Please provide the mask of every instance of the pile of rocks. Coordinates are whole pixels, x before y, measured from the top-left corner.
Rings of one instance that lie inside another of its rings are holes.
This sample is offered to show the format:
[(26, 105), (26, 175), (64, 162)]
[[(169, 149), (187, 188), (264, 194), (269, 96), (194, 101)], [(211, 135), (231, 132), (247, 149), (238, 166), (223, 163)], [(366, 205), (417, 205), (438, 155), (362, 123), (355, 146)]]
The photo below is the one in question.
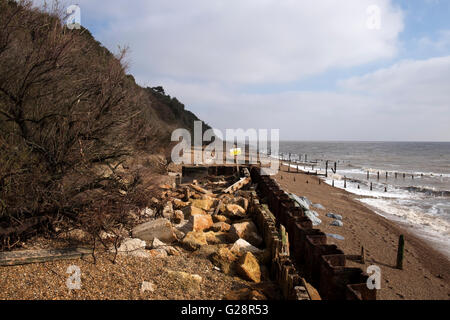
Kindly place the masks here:
[(132, 238), (124, 241), (119, 249), (119, 253), (131, 254), (142, 257), (166, 257), (170, 255), (177, 255), (184, 250), (190, 252), (201, 251), (203, 247), (208, 247), (209, 257), (216, 269), (228, 275), (237, 275), (246, 280), (258, 284), (268, 273), (264, 266), (271, 255), (263, 247), (263, 241), (256, 226), (248, 214), (250, 194), (246, 191), (239, 190), (232, 194), (227, 193), (225, 187), (231, 184), (224, 179), (207, 180), (201, 185), (196, 181), (192, 184), (180, 186), (161, 186), (163, 193), (162, 198), (164, 202), (159, 213), (151, 209), (143, 210), (143, 214), (152, 215), (151, 220), (142, 224), (137, 225), (131, 232)]

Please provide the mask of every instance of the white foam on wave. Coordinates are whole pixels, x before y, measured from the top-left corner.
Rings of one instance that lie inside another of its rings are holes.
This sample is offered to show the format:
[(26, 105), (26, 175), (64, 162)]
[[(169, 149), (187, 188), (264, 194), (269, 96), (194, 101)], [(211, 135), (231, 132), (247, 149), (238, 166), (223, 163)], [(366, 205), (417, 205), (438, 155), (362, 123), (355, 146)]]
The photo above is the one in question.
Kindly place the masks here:
[(415, 207), (406, 207), (394, 200), (370, 198), (359, 199), (359, 201), (374, 209), (376, 213), (390, 220), (396, 221), (407, 226), (415, 231), (417, 235), (435, 244), (438, 249), (450, 258), (450, 222), (444, 219), (443, 217), (432, 214), (428, 214)]

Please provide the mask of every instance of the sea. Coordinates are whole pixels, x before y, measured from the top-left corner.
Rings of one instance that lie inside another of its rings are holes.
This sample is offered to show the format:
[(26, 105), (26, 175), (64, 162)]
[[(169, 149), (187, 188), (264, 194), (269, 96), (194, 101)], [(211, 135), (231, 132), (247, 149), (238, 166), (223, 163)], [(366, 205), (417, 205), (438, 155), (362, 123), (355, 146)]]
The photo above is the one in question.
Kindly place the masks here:
[[(317, 162), (314, 167), (306, 165), (300, 166), (300, 170), (324, 172), (327, 159), (329, 162), (329, 177), (323, 179), (329, 184), (342, 189), (346, 186), (347, 191), (361, 196), (359, 200), (380, 215), (406, 227), (445, 255), (450, 259), (450, 142), (299, 142), (285, 141), (280, 143), (280, 155), (287, 159), (290, 152), (292, 159), (310, 162)], [(335, 162), (338, 164), (336, 174), (331, 171)]]

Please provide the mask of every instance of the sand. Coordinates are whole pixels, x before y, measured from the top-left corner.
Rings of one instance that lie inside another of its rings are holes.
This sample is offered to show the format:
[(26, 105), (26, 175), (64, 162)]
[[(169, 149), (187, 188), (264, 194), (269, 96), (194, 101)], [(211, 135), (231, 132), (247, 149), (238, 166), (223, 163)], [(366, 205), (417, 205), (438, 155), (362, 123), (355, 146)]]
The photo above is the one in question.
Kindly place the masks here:
[[(360, 267), (365, 271), (370, 264), (380, 266), (382, 279), (381, 288), (378, 293), (378, 298), (382, 300), (396, 300), (400, 299), (413, 300), (417, 299), (434, 300), (450, 300), (450, 262), (445, 256), (433, 249), (430, 245), (401, 226), (380, 216), (357, 200), (358, 196), (323, 183), (319, 185), (319, 177), (298, 173), (287, 173), (287, 167), (283, 167), (275, 178), (286, 191), (309, 198), (312, 202), (322, 204), (326, 210), (313, 209), (318, 212), (322, 223), (319, 227), (323, 232), (342, 235), (346, 240), (336, 240), (330, 237), (328, 242), (339, 246), (346, 254), (353, 255), (360, 254), (363, 245), (366, 252), (366, 261), (365, 266), (349, 260), (348, 266)], [(404, 234), (406, 239), (405, 250), (404, 270), (395, 269), (399, 235)], [(335, 227), (330, 225), (333, 220), (325, 215), (330, 212), (343, 215), (344, 227)]]

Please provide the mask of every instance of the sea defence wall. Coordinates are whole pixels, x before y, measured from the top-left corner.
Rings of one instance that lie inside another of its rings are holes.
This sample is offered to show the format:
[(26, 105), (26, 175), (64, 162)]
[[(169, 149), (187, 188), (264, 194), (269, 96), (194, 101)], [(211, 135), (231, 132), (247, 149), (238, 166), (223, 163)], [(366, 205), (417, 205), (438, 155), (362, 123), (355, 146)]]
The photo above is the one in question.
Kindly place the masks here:
[[(376, 290), (370, 290), (367, 286), (368, 275), (360, 268), (346, 267), (346, 254), (335, 245), (327, 244), (327, 235), (318, 229), (314, 229), (312, 223), (305, 215), (303, 211), (279, 186), (272, 177), (261, 175), (259, 167), (251, 167), (251, 175), (253, 182), (257, 184), (257, 192), (260, 198), (266, 198), (270, 213), (266, 211), (257, 198), (252, 199), (250, 212), (254, 217), (267, 246), (271, 251), (272, 261), (271, 274), (280, 285), (284, 296), (288, 299), (302, 299), (302, 278), (297, 271), (302, 269), (302, 274), (318, 291), (322, 299), (331, 300), (376, 300)], [(281, 253), (282, 243), (279, 232), (280, 225), (284, 226), (288, 234), (289, 246), (289, 257)], [(275, 219), (270, 219), (272, 213)]]

